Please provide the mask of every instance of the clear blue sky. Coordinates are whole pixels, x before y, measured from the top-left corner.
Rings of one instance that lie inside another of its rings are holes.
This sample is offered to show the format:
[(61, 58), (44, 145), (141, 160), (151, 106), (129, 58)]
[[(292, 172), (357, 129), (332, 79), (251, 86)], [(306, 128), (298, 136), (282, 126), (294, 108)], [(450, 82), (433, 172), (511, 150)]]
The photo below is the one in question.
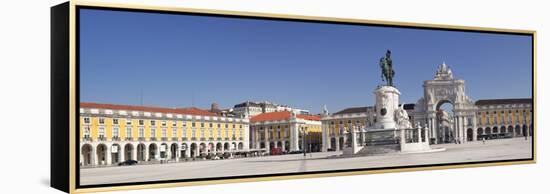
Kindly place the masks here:
[(80, 81), (81, 101), (141, 105), (141, 90), (144, 105), (171, 107), (188, 107), (193, 105), (207, 109), (213, 101), (226, 108), (246, 100), (266, 100), (319, 112), (325, 103), (331, 113), (347, 107), (373, 105), (373, 91), (377, 85), (382, 84), (378, 62), (387, 49), (391, 50), (396, 73), (394, 83), (402, 93), (401, 102), (414, 103), (423, 95), (422, 82), (433, 78), (437, 66), (444, 61), (452, 68), (455, 78), (466, 79), (466, 92), (473, 99), (531, 97), (531, 53), (531, 38), (527, 36), (463, 32), (344, 25), (196, 16), (98, 10), (82, 10), (80, 17)]

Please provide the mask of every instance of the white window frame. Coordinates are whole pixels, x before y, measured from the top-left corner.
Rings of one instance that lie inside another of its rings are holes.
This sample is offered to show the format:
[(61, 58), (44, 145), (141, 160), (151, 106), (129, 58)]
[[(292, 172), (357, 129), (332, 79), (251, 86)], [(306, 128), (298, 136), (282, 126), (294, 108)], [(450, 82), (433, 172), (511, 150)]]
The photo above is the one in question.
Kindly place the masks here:
[(127, 126), (126, 129), (126, 136), (127, 138), (131, 138), (132, 136), (132, 127)]
[(98, 137), (100, 138), (104, 138), (105, 136), (105, 128), (103, 127), (99, 127), (98, 133)]
[(116, 138), (120, 136), (119, 132), (119, 128), (117, 127), (113, 127), (113, 138)]
[(145, 128), (141, 127), (139, 128), (138, 129), (138, 134), (139, 138), (144, 138), (144, 129)]
[(83, 133), (84, 133), (83, 136), (85, 138), (90, 138), (91, 130), (92, 129), (88, 126), (84, 126)]

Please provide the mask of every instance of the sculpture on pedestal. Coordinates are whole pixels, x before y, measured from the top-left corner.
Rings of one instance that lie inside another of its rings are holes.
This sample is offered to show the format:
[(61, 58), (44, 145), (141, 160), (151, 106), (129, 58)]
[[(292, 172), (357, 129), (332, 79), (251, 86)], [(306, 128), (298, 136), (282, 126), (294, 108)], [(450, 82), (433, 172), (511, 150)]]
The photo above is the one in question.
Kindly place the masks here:
[(400, 105), (398, 109), (395, 113), (395, 116), (397, 124), (397, 129), (408, 129), (412, 128), (411, 123), (410, 123), (408, 114), (405, 109), (404, 111), (403, 105)]
[(387, 82), (387, 86), (393, 86), (393, 78), (395, 73), (393, 69), (393, 66), (391, 56), (391, 51), (389, 50), (387, 50), (385, 57), (382, 57), (379, 64), (381, 68), (382, 72), (382, 75), (381, 75), (383, 82), (384, 80)]

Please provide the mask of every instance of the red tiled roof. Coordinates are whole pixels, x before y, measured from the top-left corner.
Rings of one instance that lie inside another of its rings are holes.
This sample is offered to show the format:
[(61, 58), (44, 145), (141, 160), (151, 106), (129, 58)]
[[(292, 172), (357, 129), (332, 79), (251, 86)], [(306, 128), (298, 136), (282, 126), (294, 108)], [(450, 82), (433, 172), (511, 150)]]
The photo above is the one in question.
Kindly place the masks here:
[(216, 114), (205, 110), (194, 107), (186, 108), (170, 108), (156, 107), (140, 106), (128, 105), (110, 104), (106, 104), (86, 102), (80, 102), (80, 108), (89, 108), (106, 109), (119, 110), (136, 111), (140, 111), (156, 113), (162, 113), (183, 114), (190, 115), (211, 116), (216, 116)]
[(316, 121), (320, 121), (321, 117), (320, 119), (320, 116), (314, 115), (303, 115), (299, 114), (298, 116), (297, 114), (297, 117), (302, 119)]
[[(252, 122), (258, 122), (269, 121), (286, 120), (290, 118), (292, 114), (288, 111), (283, 111), (281, 112), (274, 112), (264, 113), (254, 116), (249, 120)], [(316, 121), (320, 121), (320, 117), (319, 116), (309, 115), (304, 115), (300, 114), (296, 117), (302, 119)]]

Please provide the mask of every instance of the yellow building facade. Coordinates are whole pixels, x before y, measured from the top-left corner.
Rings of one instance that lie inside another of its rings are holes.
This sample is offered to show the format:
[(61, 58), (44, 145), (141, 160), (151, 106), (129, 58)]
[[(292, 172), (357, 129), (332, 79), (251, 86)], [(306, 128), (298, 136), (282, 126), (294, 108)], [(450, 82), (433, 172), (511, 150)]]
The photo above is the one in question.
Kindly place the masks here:
[(273, 112), (258, 114), (250, 119), (250, 143), (252, 148), (257, 149), (263, 149), (272, 154), (276, 152), (281, 152), (281, 153), (302, 151), (313, 152), (321, 151), (322, 141), (321, 142), (322, 128), (319, 116), (311, 115), (303, 115), (297, 114), (287, 111), (282, 111), (280, 112)]
[(525, 99), (496, 99), (480, 100), (476, 101), (477, 113), (476, 111), (477, 128), (476, 130), (478, 139), (484, 138), (488, 139), (497, 138), (500, 136), (510, 136), (514, 137), (523, 136), (533, 136), (533, 124), (532, 99)]
[(139, 162), (157, 162), (161, 161), (176, 162), (186, 159), (229, 153), (243, 152), (249, 149), (248, 141), (249, 121), (245, 118), (236, 118), (220, 116), (208, 111), (195, 108), (186, 108), (182, 109), (151, 107), (90, 103), (80, 103), (79, 131), (80, 149), (80, 166), (111, 165), (127, 160), (135, 160)]
[(348, 138), (347, 134), (353, 129), (363, 129), (373, 125), (375, 121), (374, 107), (354, 107), (350, 108), (347, 108), (337, 112), (330, 115), (325, 115), (321, 118), (324, 134), (322, 151), (339, 151), (343, 149), (348, 142)]

